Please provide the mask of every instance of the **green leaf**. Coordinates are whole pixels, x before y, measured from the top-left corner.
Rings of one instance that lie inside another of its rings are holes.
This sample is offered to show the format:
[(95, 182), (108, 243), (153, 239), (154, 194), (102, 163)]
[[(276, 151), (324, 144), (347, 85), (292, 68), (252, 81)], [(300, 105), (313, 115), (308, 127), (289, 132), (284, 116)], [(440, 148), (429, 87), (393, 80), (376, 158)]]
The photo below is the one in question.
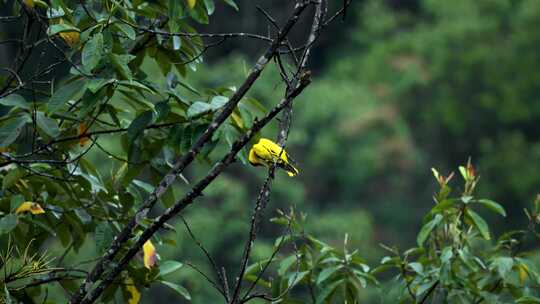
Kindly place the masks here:
[(208, 15), (212, 15), (214, 13), (215, 9), (215, 5), (213, 0), (204, 0), (205, 6), (207, 7), (207, 11)]
[(439, 214), (437, 214), (434, 218), (423, 226), (420, 231), (417, 237), (417, 242), (418, 246), (422, 246), (425, 241), (428, 237), (432, 230), (440, 223), (443, 218), (443, 216)]
[(5, 175), (3, 180), (2, 183), (2, 189), (4, 190), (9, 188), (15, 184), (23, 175), (24, 174), (22, 170), (16, 169), (12, 169)]
[(82, 51), (81, 58), (83, 66), (89, 71), (96, 67), (101, 59), (103, 50), (103, 37), (102, 33), (97, 33), (86, 43)]
[(168, 103), (168, 101), (163, 101), (155, 104), (155, 107), (154, 107), (157, 114), (155, 120), (157, 121), (161, 121), (165, 119), (168, 115), (170, 112), (170, 107)]
[(170, 20), (175, 23), (183, 16), (183, 6), (181, 5), (181, 1), (175, 0), (169, 0), (169, 12), (168, 10)]
[(466, 209), (466, 214), (469, 216), (472, 221), (474, 225), (479, 231), (483, 238), (487, 240), (491, 239), (490, 238), (489, 228), (485, 220), (479, 215), (475, 212), (473, 211), (469, 208)]
[(208, 24), (209, 22), (207, 11), (205, 7), (205, 5), (196, 5), (194, 8), (189, 10), (189, 13), (192, 19), (196, 21), (201, 24)]
[(329, 267), (322, 270), (319, 274), (317, 278), (316, 285), (319, 285), (327, 279), (341, 268), (342, 267), (336, 266), (332, 267)]
[(294, 271), (289, 277), (287, 285), (289, 289), (294, 287), (295, 286), (306, 277), (309, 273), (309, 271), (298, 272)]
[(173, 272), (183, 267), (183, 263), (176, 261), (172, 260), (168, 260), (160, 264), (159, 269), (159, 276), (163, 277), (164, 276)]
[(511, 270), (514, 265), (514, 259), (510, 257), (498, 257), (493, 260), (491, 267), (495, 267), (501, 278), (506, 278), (506, 277)]
[(220, 109), (221, 108), (228, 102), (229, 98), (224, 96), (217, 96), (213, 97), (210, 104), (211, 104), (212, 110), (214, 110), (215, 111)]
[(237, 11), (239, 10), (238, 6), (237, 5), (234, 1), (235, 0), (223, 0), (225, 3), (232, 7)]
[(7, 287), (7, 284), (4, 284), (4, 298), (5, 304), (11, 304), (13, 303), (12, 300), (11, 296)]
[(96, 78), (92, 78), (94, 79), (90, 79), (87, 84), (87, 87), (89, 91), (95, 94), (96, 93), (102, 88), (107, 85), (111, 83), (114, 83), (115, 81), (114, 79)]
[(153, 122), (154, 118), (153, 112), (151, 111), (145, 111), (133, 120), (128, 128), (127, 132), (128, 138), (129, 141), (132, 142), (139, 136), (143, 133), (145, 128), (150, 124)]
[(203, 102), (198, 101), (194, 103), (188, 108), (187, 113), (188, 118), (194, 118), (210, 112), (212, 110), (212, 106), (210, 104)]
[(431, 211), (433, 214), (440, 213), (451, 208), (456, 205), (457, 201), (452, 199), (446, 199), (438, 203), (433, 207)]
[(172, 289), (181, 295), (187, 300), (191, 300), (191, 297), (189, 292), (182, 286), (171, 282), (160, 280), (159, 282)]
[(540, 303), (540, 298), (538, 298), (534, 296), (530, 295), (525, 295), (527, 296), (523, 296), (518, 299), (517, 299), (515, 303), (524, 304), (536, 304)]
[(279, 275), (284, 275), (285, 273), (294, 262), (295, 264), (296, 258), (295, 254), (290, 256), (282, 260), (279, 265), (278, 272)]
[(17, 226), (17, 216), (14, 214), (7, 214), (7, 215), (1, 218), (0, 221), (0, 235), (8, 233), (12, 230)]
[(122, 32), (131, 40), (135, 40), (136, 38), (136, 33), (134, 29), (130, 26), (124, 23), (116, 23), (115, 26)]
[(68, 24), (63, 23), (65, 24), (55, 24), (48, 27), (47, 34), (50, 36), (52, 36), (59, 33), (64, 32), (70, 32), (75, 31), (80, 32), (80, 30), (78, 28)]
[(468, 176), (466, 168), (463, 166), (459, 166), (459, 170), (461, 174), (465, 181), (466, 180), (468, 179)]
[(110, 227), (109, 223), (105, 222), (102, 222), (97, 225), (94, 238), (97, 252), (101, 253), (100, 254), (105, 252), (105, 250), (109, 247), (113, 240), (113, 236), (114, 234), (111, 227)]
[(9, 95), (4, 97), (0, 99), (0, 105), (18, 107), (20, 108), (29, 110), (30, 108), (30, 104), (26, 102), (26, 100), (21, 96), (17, 94), (11, 94)]
[(504, 208), (499, 204), (498, 203), (491, 200), (485, 199), (481, 199), (477, 201), (478, 203), (483, 205), (489, 209), (499, 214), (504, 217), (506, 217), (506, 212)]
[(53, 95), (50, 99), (47, 106), (49, 114), (55, 113), (58, 109), (67, 104), (71, 100), (76, 100), (80, 98), (84, 92), (86, 88), (86, 80), (82, 78), (77, 78), (77, 79), (61, 86), (55, 91)]
[(109, 57), (113, 66), (114, 66), (119, 75), (126, 79), (131, 80), (132, 78), (132, 73), (128, 65), (132, 60), (136, 58), (137, 57), (129, 54), (121, 55), (114, 54), (110, 54)]
[(36, 122), (38, 127), (48, 135), (53, 138), (55, 138), (60, 135), (60, 131), (57, 123), (56, 120), (50, 118), (45, 116), (46, 115), (42, 112), (37, 112), (36, 115)]
[(25, 124), (27, 123), (28, 119), (26, 116), (18, 116), (10, 120), (6, 123), (0, 127), (0, 148), (6, 147), (15, 141), (20, 134)]
[(316, 299), (316, 303), (319, 304), (328, 303), (332, 303), (327, 301), (332, 295), (337, 288), (339, 286), (344, 283), (345, 279), (341, 279), (329, 285), (324, 287), (320, 293), (319, 292)]
[(412, 268), (416, 273), (420, 274), (420, 275), (424, 273), (424, 270), (423, 265), (417, 262), (412, 262), (414, 263), (409, 263), (408, 266)]

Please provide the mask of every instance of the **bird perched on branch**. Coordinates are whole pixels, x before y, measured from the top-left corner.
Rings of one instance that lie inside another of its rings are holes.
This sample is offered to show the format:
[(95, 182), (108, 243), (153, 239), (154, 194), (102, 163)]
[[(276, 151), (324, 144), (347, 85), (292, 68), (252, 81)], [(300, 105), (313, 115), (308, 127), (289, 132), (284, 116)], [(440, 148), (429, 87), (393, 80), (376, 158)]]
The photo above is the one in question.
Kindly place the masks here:
[(289, 176), (296, 176), (299, 172), (294, 166), (289, 163), (293, 161), (292, 160), (286, 151), (277, 144), (270, 140), (265, 138), (261, 138), (257, 144), (256, 144), (250, 149), (248, 159), (251, 165), (256, 166), (264, 166), (269, 167), (276, 163), (277, 167), (281, 168), (285, 170)]

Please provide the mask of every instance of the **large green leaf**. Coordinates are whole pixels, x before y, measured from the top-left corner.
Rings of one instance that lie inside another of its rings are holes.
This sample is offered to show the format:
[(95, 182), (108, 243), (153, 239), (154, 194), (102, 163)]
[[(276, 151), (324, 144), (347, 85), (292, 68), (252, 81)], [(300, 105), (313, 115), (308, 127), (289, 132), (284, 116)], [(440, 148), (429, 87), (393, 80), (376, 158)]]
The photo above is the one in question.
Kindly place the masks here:
[(38, 128), (45, 132), (48, 135), (53, 138), (56, 138), (60, 133), (60, 131), (57, 123), (56, 120), (50, 118), (45, 116), (46, 115), (42, 112), (37, 112), (36, 115), (36, 121)]
[(161, 280), (159, 282), (172, 289), (181, 295), (187, 300), (191, 300), (191, 296), (189, 292), (182, 286), (181, 285), (166, 281)]
[(0, 126), (0, 148), (5, 147), (9, 145), (15, 141), (20, 134), (24, 126), (28, 121), (28, 117), (21, 115), (9, 120), (4, 124)]
[(214, 111), (219, 109), (222, 107), (228, 102), (229, 98), (224, 96), (217, 96), (213, 97), (210, 104), (211, 104), (212, 110), (214, 110)]
[(47, 106), (49, 115), (50, 114), (54, 113), (63, 106), (67, 104), (71, 100), (76, 100), (80, 98), (84, 92), (86, 87), (86, 83), (85, 79), (81, 78), (74, 79), (75, 80), (61, 86), (55, 91), (52, 97), (51, 97)]
[(7, 189), (13, 186), (24, 174), (23, 170), (18, 168), (16, 168), (9, 171), (8, 172), (4, 177), (2, 181), (2, 189)]
[(134, 29), (130, 26), (126, 24), (122, 23), (116, 23), (115, 26), (116, 27), (122, 32), (131, 40), (135, 40), (136, 36), (136, 33)]
[(17, 226), (17, 216), (13, 214), (7, 214), (7, 215), (1, 218), (0, 221), (0, 235), (8, 233), (12, 230)]
[(109, 57), (111, 61), (112, 64), (119, 75), (128, 80), (132, 80), (132, 74), (131, 70), (128, 65), (132, 60), (136, 58), (137, 57), (129, 54), (120, 55), (114, 54), (110, 54)]
[(103, 222), (101, 222), (96, 228), (94, 237), (96, 248), (99, 253), (103, 253), (109, 246), (112, 242), (114, 233), (111, 228), (109, 223)]
[(187, 114), (188, 118), (195, 118), (202, 115), (210, 112), (213, 108), (210, 104), (203, 102), (197, 101), (191, 105), (187, 111)]
[(340, 285), (345, 283), (345, 279), (341, 279), (326, 286), (322, 289), (322, 291), (317, 294), (316, 303), (319, 304), (328, 303), (332, 303), (326, 301), (331, 298), (332, 295)]
[(173, 272), (174, 272), (182, 267), (183, 267), (183, 263), (176, 261), (172, 260), (168, 260), (160, 264), (159, 269), (160, 270), (159, 275), (162, 277)]
[(432, 230), (442, 221), (443, 217), (442, 215), (438, 214), (434, 217), (434, 218), (423, 226), (417, 237), (417, 242), (418, 246), (422, 246), (425, 241), (428, 237)]
[(517, 299), (515, 303), (522, 304), (540, 304), (540, 298), (530, 295), (525, 295), (527, 296), (523, 296), (518, 299)]
[(481, 199), (477, 201), (478, 203), (483, 205), (489, 209), (503, 216), (504, 217), (506, 217), (506, 212), (504, 208), (499, 204), (498, 203), (488, 199)]
[(84, 67), (89, 71), (90, 71), (98, 64), (101, 59), (104, 46), (103, 45), (103, 37), (102, 33), (97, 33), (86, 43), (83, 49), (81, 56), (81, 60)]
[(4, 97), (0, 99), (0, 105), (17, 107), (25, 109), (30, 109), (30, 104), (26, 102), (26, 100), (21, 96), (17, 94), (11, 94), (9, 95)]
[(289, 277), (287, 283), (288, 288), (291, 289), (304, 279), (310, 272), (308, 271), (296, 272), (295, 270)]
[(146, 111), (142, 113), (139, 116), (134, 119), (128, 128), (127, 132), (128, 138), (129, 141), (132, 142), (139, 136), (141, 135), (146, 127), (153, 122), (154, 118), (153, 112), (151, 111)]
[(340, 269), (342, 268), (338, 266), (332, 266), (322, 270), (319, 274), (317, 278), (316, 284), (319, 285), (335, 273)]
[(466, 208), (466, 213), (472, 221), (474, 225), (479, 231), (483, 238), (487, 239), (488, 241), (491, 237), (490, 236), (488, 224), (486, 222), (482, 217), (475, 212), (473, 211), (469, 208)]

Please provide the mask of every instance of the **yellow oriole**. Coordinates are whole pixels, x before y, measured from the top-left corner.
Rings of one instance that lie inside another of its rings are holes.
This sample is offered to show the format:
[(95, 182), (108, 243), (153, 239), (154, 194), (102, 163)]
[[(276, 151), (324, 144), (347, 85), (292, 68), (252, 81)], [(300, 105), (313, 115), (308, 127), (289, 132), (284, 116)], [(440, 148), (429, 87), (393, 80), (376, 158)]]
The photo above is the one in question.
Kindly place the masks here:
[(249, 152), (248, 160), (252, 166), (263, 166), (270, 167), (276, 161), (277, 166), (285, 170), (289, 176), (296, 176), (299, 172), (294, 166), (290, 164), (291, 159), (287, 152), (281, 148), (278, 144), (270, 140), (265, 138), (261, 138), (257, 144), (253, 145)]

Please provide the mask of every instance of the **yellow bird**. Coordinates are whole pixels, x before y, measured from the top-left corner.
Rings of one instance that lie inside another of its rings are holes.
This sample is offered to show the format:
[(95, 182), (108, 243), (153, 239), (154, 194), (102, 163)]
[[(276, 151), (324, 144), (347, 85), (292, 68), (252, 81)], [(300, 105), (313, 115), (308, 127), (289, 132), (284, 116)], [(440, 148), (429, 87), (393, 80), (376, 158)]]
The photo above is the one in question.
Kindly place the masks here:
[(294, 166), (290, 164), (291, 159), (287, 152), (281, 148), (278, 144), (270, 140), (265, 138), (261, 138), (257, 144), (253, 145), (249, 152), (248, 160), (252, 166), (263, 166), (270, 167), (276, 161), (277, 166), (285, 170), (289, 176), (296, 176), (299, 172)]

